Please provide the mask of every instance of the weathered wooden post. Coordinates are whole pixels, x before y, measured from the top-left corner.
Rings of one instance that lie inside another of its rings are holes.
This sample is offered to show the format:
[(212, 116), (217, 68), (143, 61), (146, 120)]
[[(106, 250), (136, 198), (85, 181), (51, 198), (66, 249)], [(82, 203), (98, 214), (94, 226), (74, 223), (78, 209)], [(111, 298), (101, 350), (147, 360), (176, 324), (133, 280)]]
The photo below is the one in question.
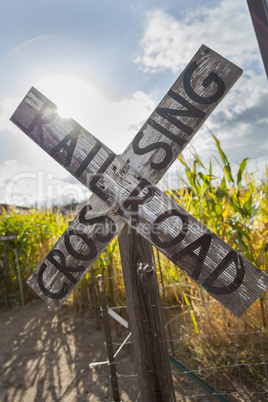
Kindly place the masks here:
[(119, 236), (119, 243), (124, 279), (131, 330), (133, 335), (133, 345), (136, 364), (137, 368), (141, 400), (150, 402), (159, 401), (175, 401), (175, 397), (170, 364), (168, 352), (159, 291), (152, 245), (135, 231), (126, 225), (122, 230)]
[[(155, 185), (184, 148), (241, 74), (242, 70), (215, 52), (203, 45), (198, 51), (123, 154), (118, 156), (72, 119), (63, 119), (57, 113), (56, 106), (38, 91), (34, 87), (30, 90), (13, 115), (11, 120), (34, 141), (94, 193), (65, 232), (29, 279), (28, 283), (35, 291), (52, 309), (56, 310), (63, 302), (116, 235), (127, 224), (159, 250), (177, 266), (187, 274), (237, 317), (244, 313), (257, 298), (268, 288), (268, 276), (229, 246), (188, 213), (176, 202), (158, 189)], [(132, 239), (129, 246), (124, 244), (128, 240), (123, 240), (123, 247), (126, 251), (126, 261), (132, 250), (136, 259), (135, 265), (125, 263), (136, 272), (137, 261), (143, 262), (143, 255), (136, 255)], [(151, 340), (152, 350), (156, 350), (159, 345)], [(140, 287), (140, 292), (147, 287), (145, 279)], [(154, 321), (152, 310), (147, 316)], [(139, 306), (140, 312), (147, 302)], [(130, 273), (125, 273), (124, 277), (129, 278)], [(136, 281), (143, 282), (137, 276)], [(136, 347), (142, 349), (142, 343)], [(162, 353), (166, 353), (164, 345)], [(130, 286), (126, 285), (127, 293)], [(170, 401), (174, 397), (169, 395)], [(154, 386), (154, 398), (156, 394)]]
[(91, 284), (92, 290), (93, 306), (95, 318), (96, 323), (96, 327), (99, 331), (100, 327), (98, 310), (98, 305), (96, 292), (94, 276), (94, 270), (92, 265), (91, 268)]
[(161, 278), (162, 290), (164, 302), (165, 308), (165, 312), (167, 324), (168, 331), (171, 344), (171, 346), (172, 356), (175, 357), (175, 354), (173, 341), (171, 329), (169, 321), (169, 316), (167, 308), (167, 303), (165, 291), (163, 276), (161, 264), (159, 252), (158, 248), (157, 250), (157, 254), (159, 269)]
[[(112, 276), (111, 265), (108, 250), (106, 249), (105, 251), (107, 268), (108, 272), (108, 281), (110, 289), (111, 299), (112, 308), (116, 306), (114, 294), (113, 281)], [(119, 332), (118, 325), (117, 321), (115, 321), (116, 334), (119, 335)]]

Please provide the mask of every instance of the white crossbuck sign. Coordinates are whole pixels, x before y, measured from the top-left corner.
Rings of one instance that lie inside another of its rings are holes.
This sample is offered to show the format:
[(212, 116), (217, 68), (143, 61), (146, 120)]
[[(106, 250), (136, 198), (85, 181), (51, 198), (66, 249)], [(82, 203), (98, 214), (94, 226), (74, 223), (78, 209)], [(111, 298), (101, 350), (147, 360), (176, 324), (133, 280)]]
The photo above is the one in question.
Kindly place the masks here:
[(66, 119), (59, 116), (55, 105), (34, 88), (29, 91), (11, 118), (16, 125), (90, 190), (93, 194), (65, 232), (60, 238), (29, 279), (28, 283), (41, 298), (53, 309), (58, 308), (126, 223), (132, 227), (229, 310), (238, 317), (265, 291), (268, 285), (268, 276), (238, 253), (170, 198), (155, 186), (160, 179), (242, 73), (241, 69), (207, 47), (202, 45), (193, 58), (135, 137), (122, 155), (118, 156), (72, 119)]

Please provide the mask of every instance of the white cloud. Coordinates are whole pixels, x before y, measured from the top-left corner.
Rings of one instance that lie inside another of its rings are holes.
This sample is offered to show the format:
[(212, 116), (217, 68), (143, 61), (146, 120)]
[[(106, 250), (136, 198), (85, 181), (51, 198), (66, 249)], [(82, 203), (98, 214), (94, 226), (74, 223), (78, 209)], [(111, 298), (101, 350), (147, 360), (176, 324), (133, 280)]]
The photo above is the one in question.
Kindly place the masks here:
[[(223, 100), (204, 125), (183, 152), (183, 156), (188, 161), (193, 160), (191, 153), (198, 153), (202, 161), (207, 165), (210, 159), (215, 162), (215, 157), (220, 160), (220, 157), (213, 139), (209, 132), (209, 129), (220, 140), (221, 145), (229, 160), (235, 173), (237, 171), (238, 165), (244, 158), (250, 158), (248, 162), (248, 170), (252, 172), (257, 171), (265, 170), (268, 159), (268, 142), (267, 138), (268, 116), (267, 109), (268, 99), (267, 80), (264, 75), (256, 75), (251, 71), (248, 77), (242, 76), (239, 81)], [(220, 170), (216, 169), (217, 174), (220, 174)]]
[(52, 204), (56, 205), (69, 202), (74, 199), (79, 202), (89, 197), (90, 192), (77, 181), (70, 183), (68, 179), (63, 179), (58, 177), (47, 168), (39, 169), (35, 166), (30, 167), (28, 164), (20, 164), (14, 160), (9, 161), (5, 161), (1, 166), (0, 183), (0, 202), (15, 205), (29, 206), (35, 204), (39, 207), (46, 206), (50, 207)]
[[(267, 134), (268, 118), (267, 108), (268, 100), (267, 78), (265, 74), (255, 34), (246, 1), (223, 0), (210, 7), (205, 6), (186, 10), (184, 15), (171, 15), (159, 9), (147, 13), (144, 34), (140, 44), (141, 53), (135, 61), (145, 73), (158, 73), (167, 70), (177, 74), (184, 69), (200, 46), (204, 44), (244, 69), (243, 75), (209, 118), (205, 125), (220, 139), (222, 146), (235, 169), (236, 163), (246, 157), (257, 158), (262, 167), (267, 162), (268, 148)], [(203, 127), (182, 154), (188, 159), (194, 148), (198, 150), (202, 160), (205, 161), (217, 154), (215, 145), (206, 127)], [(252, 166), (256, 161), (250, 162)]]
[(131, 98), (115, 102), (109, 104), (105, 104), (99, 115), (91, 122), (94, 132), (99, 132), (99, 138), (114, 151), (117, 153), (122, 153), (126, 147), (131, 141), (142, 125), (142, 124), (150, 115), (156, 105), (150, 96), (141, 91), (136, 91)]
[(167, 69), (177, 72), (185, 67), (199, 47), (204, 44), (211, 48), (241, 67), (245, 68), (253, 62), (260, 61), (260, 57), (254, 30), (252, 25), (246, 3), (232, 0), (224, 0), (212, 7), (200, 7), (194, 10), (187, 10), (187, 13), (182, 18), (171, 15), (159, 9), (147, 13), (146, 22), (146, 26), (143, 38), (141, 41), (141, 55), (137, 57), (135, 61), (145, 71), (155, 72)]

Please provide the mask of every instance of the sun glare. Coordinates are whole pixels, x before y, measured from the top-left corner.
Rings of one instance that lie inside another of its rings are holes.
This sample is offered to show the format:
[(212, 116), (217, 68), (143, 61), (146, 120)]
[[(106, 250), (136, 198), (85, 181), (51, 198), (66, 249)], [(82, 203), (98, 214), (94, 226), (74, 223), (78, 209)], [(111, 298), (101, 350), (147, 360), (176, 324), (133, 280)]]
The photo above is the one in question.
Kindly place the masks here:
[(64, 118), (68, 118), (72, 117), (76, 120), (83, 118), (83, 114), (85, 110), (85, 102), (89, 108), (93, 103), (95, 99), (100, 97), (100, 96), (95, 87), (89, 82), (84, 79), (74, 75), (62, 74), (57, 74), (53, 75), (49, 75), (38, 79), (34, 85), (37, 89), (41, 92), (57, 106), (59, 115)]
[(155, 102), (147, 95), (141, 91), (137, 91), (131, 96), (114, 99), (107, 95), (102, 87), (81, 77), (69, 74), (54, 74), (41, 77), (32, 85), (42, 93), (58, 107), (58, 111), (61, 116), (65, 118), (72, 118), (78, 123), (115, 152), (121, 153), (132, 139), (150, 113), (155, 107)]

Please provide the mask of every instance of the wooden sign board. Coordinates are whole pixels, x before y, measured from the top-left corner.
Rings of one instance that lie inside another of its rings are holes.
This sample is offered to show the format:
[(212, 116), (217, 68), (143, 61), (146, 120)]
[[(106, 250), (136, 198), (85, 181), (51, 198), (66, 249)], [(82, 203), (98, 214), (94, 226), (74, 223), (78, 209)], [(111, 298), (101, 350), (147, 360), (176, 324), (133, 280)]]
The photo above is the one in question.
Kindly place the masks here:
[(57, 114), (56, 106), (33, 87), (10, 119), (33, 140), (95, 194), (84, 206), (73, 222), (39, 266), (27, 283), (54, 309), (58, 308), (114, 237), (122, 228), (125, 222), (136, 230), (234, 314), (239, 317), (268, 287), (268, 276), (235, 251), (188, 213), (182, 207), (159, 190), (155, 185), (240, 75), (240, 69), (207, 47), (202, 46), (181, 75), (141, 129), (122, 156), (118, 156), (72, 119), (63, 119)]
[(9, 241), (16, 240), (17, 236), (18, 235), (12, 234), (8, 235), (0, 235), (0, 242), (4, 242)]

